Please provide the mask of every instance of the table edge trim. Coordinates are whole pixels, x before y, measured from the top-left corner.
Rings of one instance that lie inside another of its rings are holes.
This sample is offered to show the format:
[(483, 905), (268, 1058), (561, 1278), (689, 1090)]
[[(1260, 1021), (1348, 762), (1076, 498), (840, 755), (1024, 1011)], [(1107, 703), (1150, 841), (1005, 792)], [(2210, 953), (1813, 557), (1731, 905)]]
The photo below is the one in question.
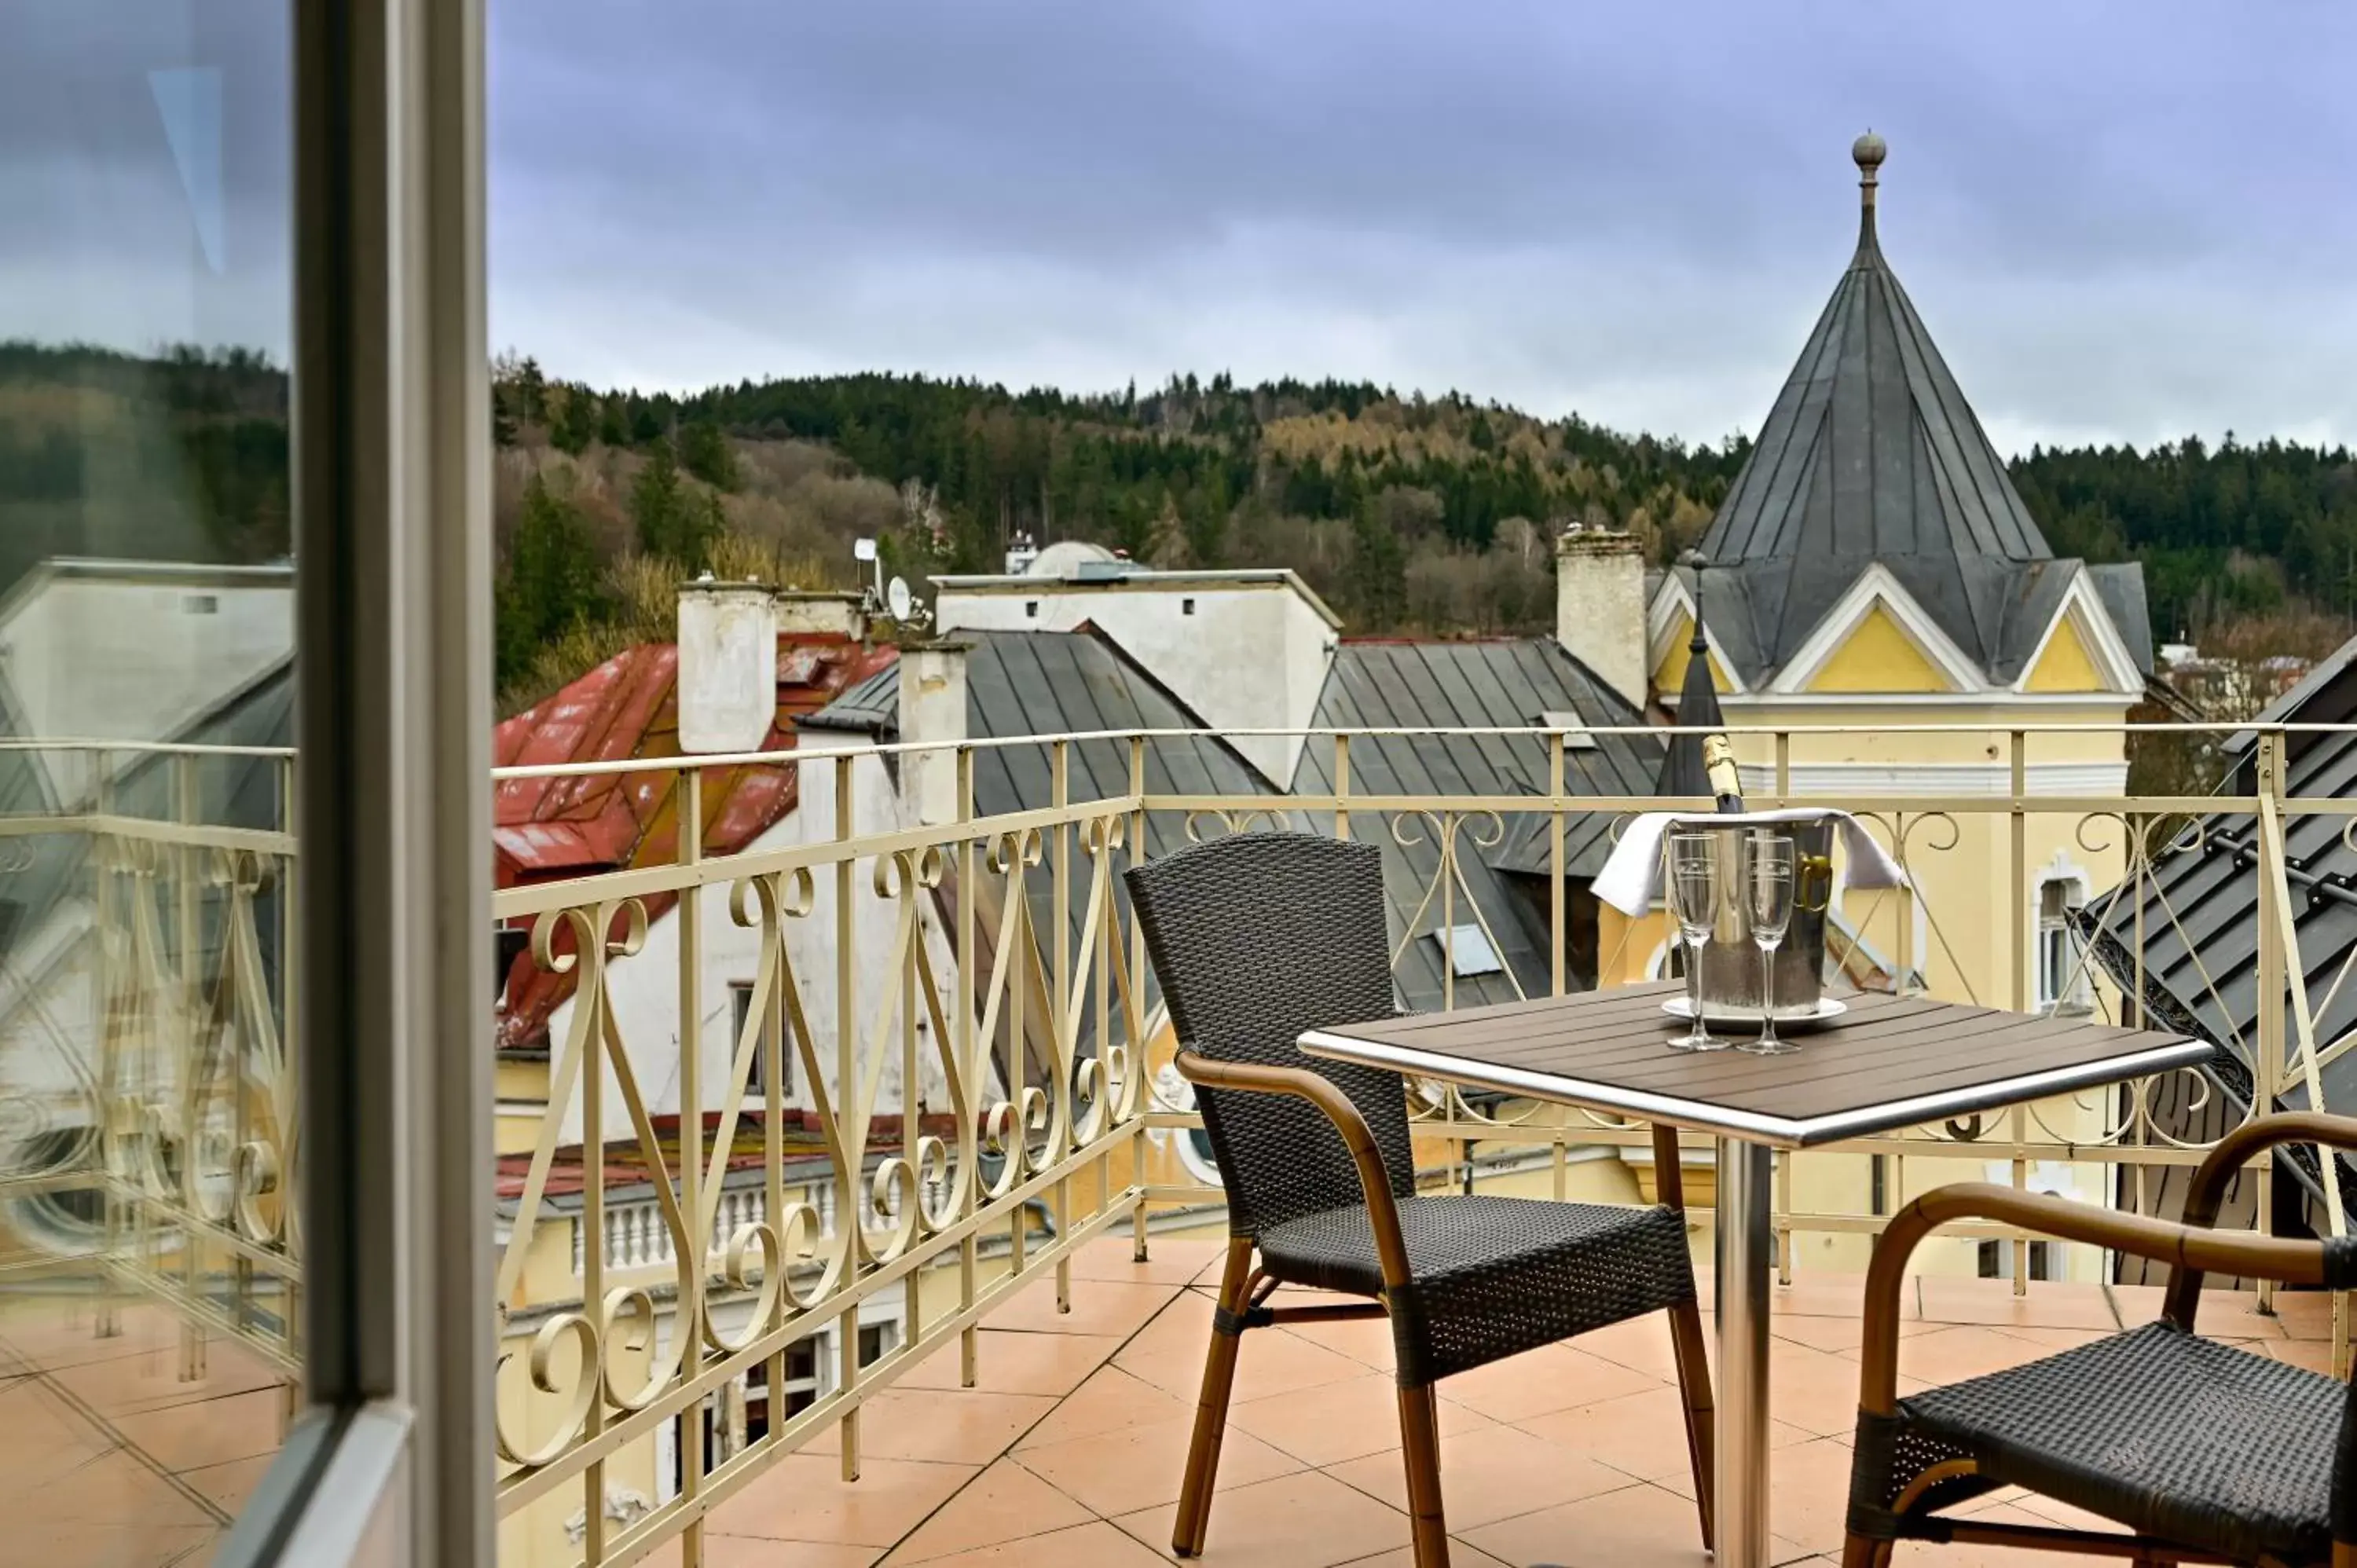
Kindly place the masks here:
[(1936, 1120), (1953, 1118), (2160, 1071), (2201, 1065), (2215, 1053), (2210, 1043), (2190, 1037), (2072, 1066), (2020, 1075), (1975, 1087), (1967, 1097), (1927, 1095), (1804, 1119), (1773, 1116), (1649, 1091), (1598, 1084), (1594, 1080), (1542, 1073), (1361, 1038), (1334, 1030), (1310, 1030), (1297, 1037), (1297, 1045), (1308, 1054), (1566, 1103), (1566, 1087), (1596, 1108), (1788, 1148), (1800, 1148)]

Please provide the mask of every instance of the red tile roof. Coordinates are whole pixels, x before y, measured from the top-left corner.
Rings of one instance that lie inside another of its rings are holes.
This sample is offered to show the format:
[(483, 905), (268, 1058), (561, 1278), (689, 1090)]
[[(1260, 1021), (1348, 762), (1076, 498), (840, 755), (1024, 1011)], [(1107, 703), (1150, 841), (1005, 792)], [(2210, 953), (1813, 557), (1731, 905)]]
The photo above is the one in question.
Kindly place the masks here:
[[(670, 862), (677, 854), (676, 773), (667, 767), (616, 773), (500, 781), (494, 795), (495, 886), (505, 887)], [(677, 757), (677, 647), (666, 643), (640, 645), (616, 656), (535, 706), (499, 725), (493, 736), (496, 767)], [(892, 663), (897, 650), (866, 646), (840, 636), (789, 634), (780, 638), (777, 670), (778, 714), (762, 750), (791, 749), (796, 743), (796, 721), (827, 704), (844, 689)], [(792, 811), (799, 794), (795, 769), (773, 764), (705, 769), (702, 798), (705, 850), (713, 855), (739, 852)], [(540, 970), (527, 951), (515, 959), (503, 987), (498, 1043), (502, 1050), (544, 1047), (550, 1016), (573, 992), (574, 975)], [(644, 899), (650, 918), (662, 917), (675, 900), (660, 894)], [(556, 940), (560, 951), (571, 947), (567, 929)]]

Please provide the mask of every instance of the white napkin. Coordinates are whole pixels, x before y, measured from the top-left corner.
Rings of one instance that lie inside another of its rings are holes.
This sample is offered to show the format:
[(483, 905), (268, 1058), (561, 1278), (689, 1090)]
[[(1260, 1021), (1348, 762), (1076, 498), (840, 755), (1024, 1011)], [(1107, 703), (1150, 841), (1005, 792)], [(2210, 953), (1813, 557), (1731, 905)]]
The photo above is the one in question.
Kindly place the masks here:
[(1677, 826), (1688, 824), (1718, 827), (1761, 825), (1835, 818), (1848, 856), (1844, 883), (1857, 887), (1892, 887), (1905, 885), (1904, 872), (1873, 836), (1850, 812), (1821, 807), (1804, 807), (1733, 814), (1661, 812), (1641, 813), (1624, 832), (1609, 859), (1591, 886), (1600, 901), (1631, 917), (1645, 914), (1658, 895), (1661, 878), (1661, 842), (1663, 834)]

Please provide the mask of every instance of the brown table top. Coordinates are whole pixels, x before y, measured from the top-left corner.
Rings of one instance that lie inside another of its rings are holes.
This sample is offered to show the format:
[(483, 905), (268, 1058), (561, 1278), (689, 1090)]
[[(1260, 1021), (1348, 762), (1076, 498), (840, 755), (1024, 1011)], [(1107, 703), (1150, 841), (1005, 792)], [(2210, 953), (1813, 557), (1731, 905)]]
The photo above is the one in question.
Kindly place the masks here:
[(1914, 997), (1845, 992), (1848, 1011), (1837, 1023), (1789, 1033), (1800, 1050), (1773, 1058), (1736, 1051), (1677, 1053), (1664, 1043), (1685, 1025), (1663, 1012), (1662, 1002), (1681, 993), (1682, 982), (1665, 982), (1310, 1032), (1299, 1043), (1310, 1054), (1794, 1148), (1953, 1117), (2207, 1061), (2212, 1047), (2184, 1036)]

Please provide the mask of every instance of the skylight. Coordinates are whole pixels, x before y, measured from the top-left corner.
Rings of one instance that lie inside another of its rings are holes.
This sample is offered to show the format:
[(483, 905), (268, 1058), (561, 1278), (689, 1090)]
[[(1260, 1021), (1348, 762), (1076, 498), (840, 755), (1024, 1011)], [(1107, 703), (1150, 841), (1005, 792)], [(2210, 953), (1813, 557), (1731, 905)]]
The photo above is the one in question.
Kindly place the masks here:
[(1582, 717), (1577, 712), (1558, 711), (1545, 711), (1540, 716), (1540, 722), (1545, 728), (1563, 732), (1566, 750), (1589, 750), (1598, 748), (1598, 740), (1585, 726)]
[(1502, 972), (1504, 967), (1490, 939), (1479, 924), (1466, 924), (1429, 933), (1448, 958), (1454, 973), (1458, 978), (1469, 978)]

